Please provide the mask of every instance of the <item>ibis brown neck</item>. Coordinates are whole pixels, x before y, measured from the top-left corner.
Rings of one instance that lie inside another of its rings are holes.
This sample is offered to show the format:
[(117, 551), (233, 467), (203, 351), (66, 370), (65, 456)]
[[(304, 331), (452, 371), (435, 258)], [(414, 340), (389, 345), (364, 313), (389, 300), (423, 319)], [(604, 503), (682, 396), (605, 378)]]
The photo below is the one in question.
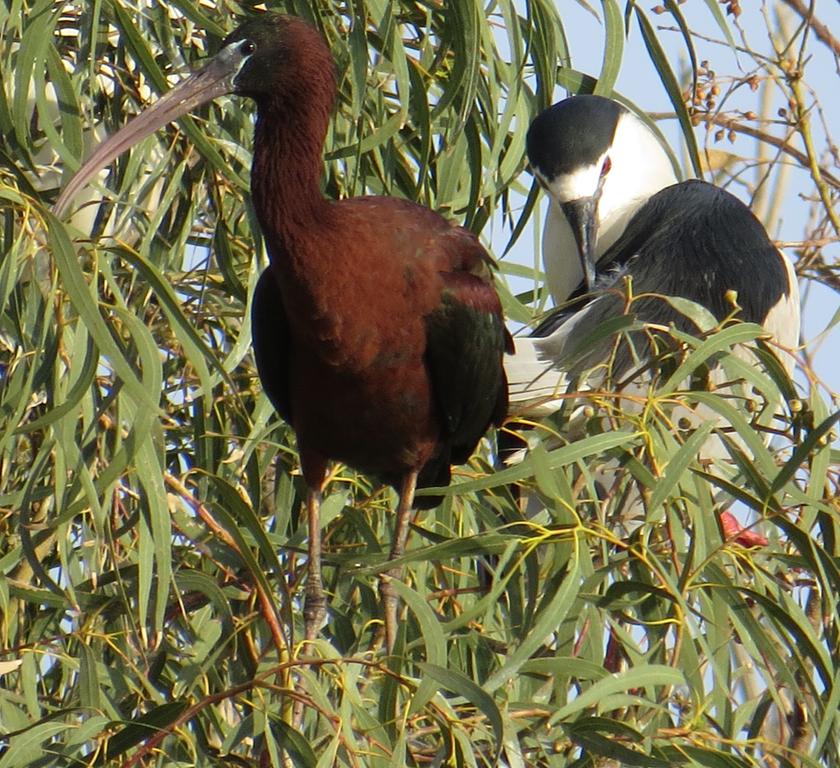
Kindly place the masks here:
[(321, 193), (322, 152), (336, 95), (336, 87), (331, 56), (324, 43), (319, 43), (323, 50), (312, 51), (311, 46), (304, 57), (305, 65), (299, 66), (293, 77), (280, 83), (277, 93), (258, 99), (258, 114), (255, 128), (254, 151), (251, 182), (254, 205), (262, 228), (271, 241), (276, 239), (286, 249), (324, 218), (329, 203)]

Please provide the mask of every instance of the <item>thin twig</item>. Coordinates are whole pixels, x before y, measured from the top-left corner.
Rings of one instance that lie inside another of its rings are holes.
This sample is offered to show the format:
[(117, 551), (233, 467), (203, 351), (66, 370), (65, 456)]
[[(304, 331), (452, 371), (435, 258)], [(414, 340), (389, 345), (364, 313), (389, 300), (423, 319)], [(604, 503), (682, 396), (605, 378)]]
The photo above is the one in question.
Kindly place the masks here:
[[(214, 534), (238, 555), (242, 554), (238, 545), (228, 532), (215, 520), (206, 506), (189, 491), (180, 480), (169, 473), (165, 473), (165, 483), (190, 504), (202, 520)], [(269, 627), (280, 661), (286, 660), (289, 656), (287, 645), (271, 596), (267, 594), (256, 578), (254, 583), (262, 608), (262, 614)]]
[[(256, 688), (265, 688), (271, 690), (277, 689), (266, 681), (272, 675), (282, 676), (290, 664), (285, 663), (263, 673), (253, 679), (220, 692), (208, 695), (186, 709), (171, 723), (156, 730), (140, 747), (135, 753), (122, 763), (122, 768), (134, 768), (169, 735), (189, 721), (206, 708), (214, 704), (233, 698)], [(292, 697), (297, 695), (296, 691), (289, 689), (283, 689), (283, 693)]]
[[(696, 117), (703, 122), (713, 124), (759, 140), (775, 147), (784, 153), (792, 157), (805, 167), (811, 169), (811, 162), (806, 154), (788, 144), (786, 140), (739, 122), (735, 118), (720, 114), (707, 114), (697, 113)], [(840, 179), (822, 166), (817, 165), (823, 181), (827, 182), (833, 187), (840, 190)], [(662, 119), (676, 119), (675, 113), (650, 113), (650, 117), (655, 120)]]
[[(295, 689), (275, 686), (266, 681), (272, 676), (281, 678), (287, 675), (290, 669), (301, 664), (297, 661), (286, 661), (260, 673), (251, 680), (216, 693), (210, 694), (188, 707), (168, 725), (160, 727), (140, 746), (136, 752), (123, 762), (121, 768), (134, 768), (168, 736), (208, 707), (240, 695), (256, 688), (262, 688), (284, 694), (296, 699), (302, 695)], [(376, 669), (402, 683), (406, 682), (400, 675), (379, 662), (355, 657), (340, 657), (331, 659), (309, 659), (304, 663), (308, 666), (342, 665), (350, 663)], [(337, 715), (320, 708), (313, 700), (307, 700), (310, 706), (316, 707), (322, 717), (331, 722), (338, 732), (340, 723)]]
[(805, 3), (800, 0), (782, 0), (782, 2), (794, 11), (807, 22), (818, 39), (831, 49), (836, 56), (840, 56), (840, 42), (831, 33), (829, 29), (826, 25), (815, 18), (812, 12), (813, 9), (807, 7)]
[(809, 110), (805, 102), (805, 94), (799, 73), (791, 73), (788, 79), (796, 106), (797, 127), (805, 145), (807, 156), (807, 165), (828, 217), (836, 234), (840, 237), (840, 217), (836, 210), (826, 183), (826, 174), (819, 164), (810, 125)]

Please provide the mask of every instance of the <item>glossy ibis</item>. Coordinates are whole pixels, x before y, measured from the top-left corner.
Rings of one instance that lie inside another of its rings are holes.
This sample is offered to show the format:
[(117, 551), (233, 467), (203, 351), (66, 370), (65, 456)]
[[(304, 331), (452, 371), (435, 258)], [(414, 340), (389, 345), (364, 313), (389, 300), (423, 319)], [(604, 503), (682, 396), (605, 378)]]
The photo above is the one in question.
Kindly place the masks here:
[[(327, 615), (321, 577), (319, 506), (329, 461), (337, 460), (396, 485), (400, 494), (389, 561), (403, 555), (417, 486), (445, 486), (450, 480), (450, 465), (466, 462), (490, 424), (500, 424), (507, 411), (507, 388), (501, 357), (511, 345), (493, 283), (490, 258), (474, 233), (450, 223), (435, 212), (400, 198), (368, 196), (332, 202), (321, 193), (322, 151), (337, 91), (334, 60), (320, 32), (299, 18), (269, 12), (246, 22), (222, 41), (220, 53), (100, 146), (68, 185), (55, 207), (61, 215), (74, 194), (97, 170), (146, 135), (210, 99), (229, 93), (254, 99), (257, 108), (251, 180), (252, 200), (266, 241), (270, 264), (259, 280), (252, 302), (254, 352), (261, 383), (276, 409), (296, 432), (303, 475), (308, 487), (308, 569), (304, 615), (306, 640), (314, 639)], [(398, 600), (389, 580), (400, 576), (400, 568), (390, 568), (381, 578), (387, 648), (394, 649)]]

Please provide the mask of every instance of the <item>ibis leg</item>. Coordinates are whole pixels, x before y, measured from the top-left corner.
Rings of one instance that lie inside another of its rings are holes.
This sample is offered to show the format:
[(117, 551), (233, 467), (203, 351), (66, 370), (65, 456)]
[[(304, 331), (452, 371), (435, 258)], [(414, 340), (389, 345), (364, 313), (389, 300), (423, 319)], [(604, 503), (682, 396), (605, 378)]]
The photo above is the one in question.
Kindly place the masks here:
[[(411, 471), (406, 474), (403, 480), (397, 512), (389, 561), (396, 560), (404, 554), (407, 540), (418, 475), (418, 471)], [(396, 640), (399, 599), (391, 583), (393, 579), (400, 579), (402, 572), (402, 567), (396, 567), (388, 570), (380, 578), (380, 595), (382, 600), (384, 617), (386, 646), (388, 652), (392, 652)]]
[(325, 621), (326, 615), (326, 600), (323, 589), (321, 570), (321, 531), (319, 515), (322, 494), (320, 490), (310, 489), (307, 498), (308, 538), (308, 551), (307, 576), (304, 608), (306, 651), (309, 642), (316, 638)]
[[(317, 636), (326, 619), (326, 598), (324, 593), (321, 572), (321, 534), (319, 514), (322, 495), (321, 491), (310, 487), (307, 497), (306, 508), (308, 527), (308, 549), (307, 578), (305, 586), (304, 617), (304, 626), (305, 638), (301, 651), (304, 656), (309, 653), (311, 643)], [(304, 702), (302, 698), (295, 700), (293, 711), (293, 727), (299, 731), (303, 721)]]

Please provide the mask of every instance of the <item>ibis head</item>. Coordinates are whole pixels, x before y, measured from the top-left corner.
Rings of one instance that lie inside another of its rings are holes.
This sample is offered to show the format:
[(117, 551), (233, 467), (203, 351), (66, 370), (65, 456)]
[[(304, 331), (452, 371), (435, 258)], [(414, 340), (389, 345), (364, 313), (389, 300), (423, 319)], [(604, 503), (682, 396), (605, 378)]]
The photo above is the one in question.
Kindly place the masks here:
[[(63, 190), (54, 207), (54, 212), (61, 217), (76, 194), (98, 171), (141, 140), (168, 123), (186, 115), (200, 105), (225, 94), (233, 94), (251, 98), (256, 102), (261, 114), (294, 109), (299, 102), (298, 97), (305, 90), (323, 90), (317, 100), (307, 93), (305, 101), (319, 104), (325, 116), (331, 111), (335, 96), (334, 63), (317, 30), (298, 18), (279, 14), (264, 14), (244, 23), (223, 40), (219, 52), (193, 74), (175, 86), (118, 132), (100, 144)], [(307, 77), (307, 73), (318, 73), (313, 77)]]

